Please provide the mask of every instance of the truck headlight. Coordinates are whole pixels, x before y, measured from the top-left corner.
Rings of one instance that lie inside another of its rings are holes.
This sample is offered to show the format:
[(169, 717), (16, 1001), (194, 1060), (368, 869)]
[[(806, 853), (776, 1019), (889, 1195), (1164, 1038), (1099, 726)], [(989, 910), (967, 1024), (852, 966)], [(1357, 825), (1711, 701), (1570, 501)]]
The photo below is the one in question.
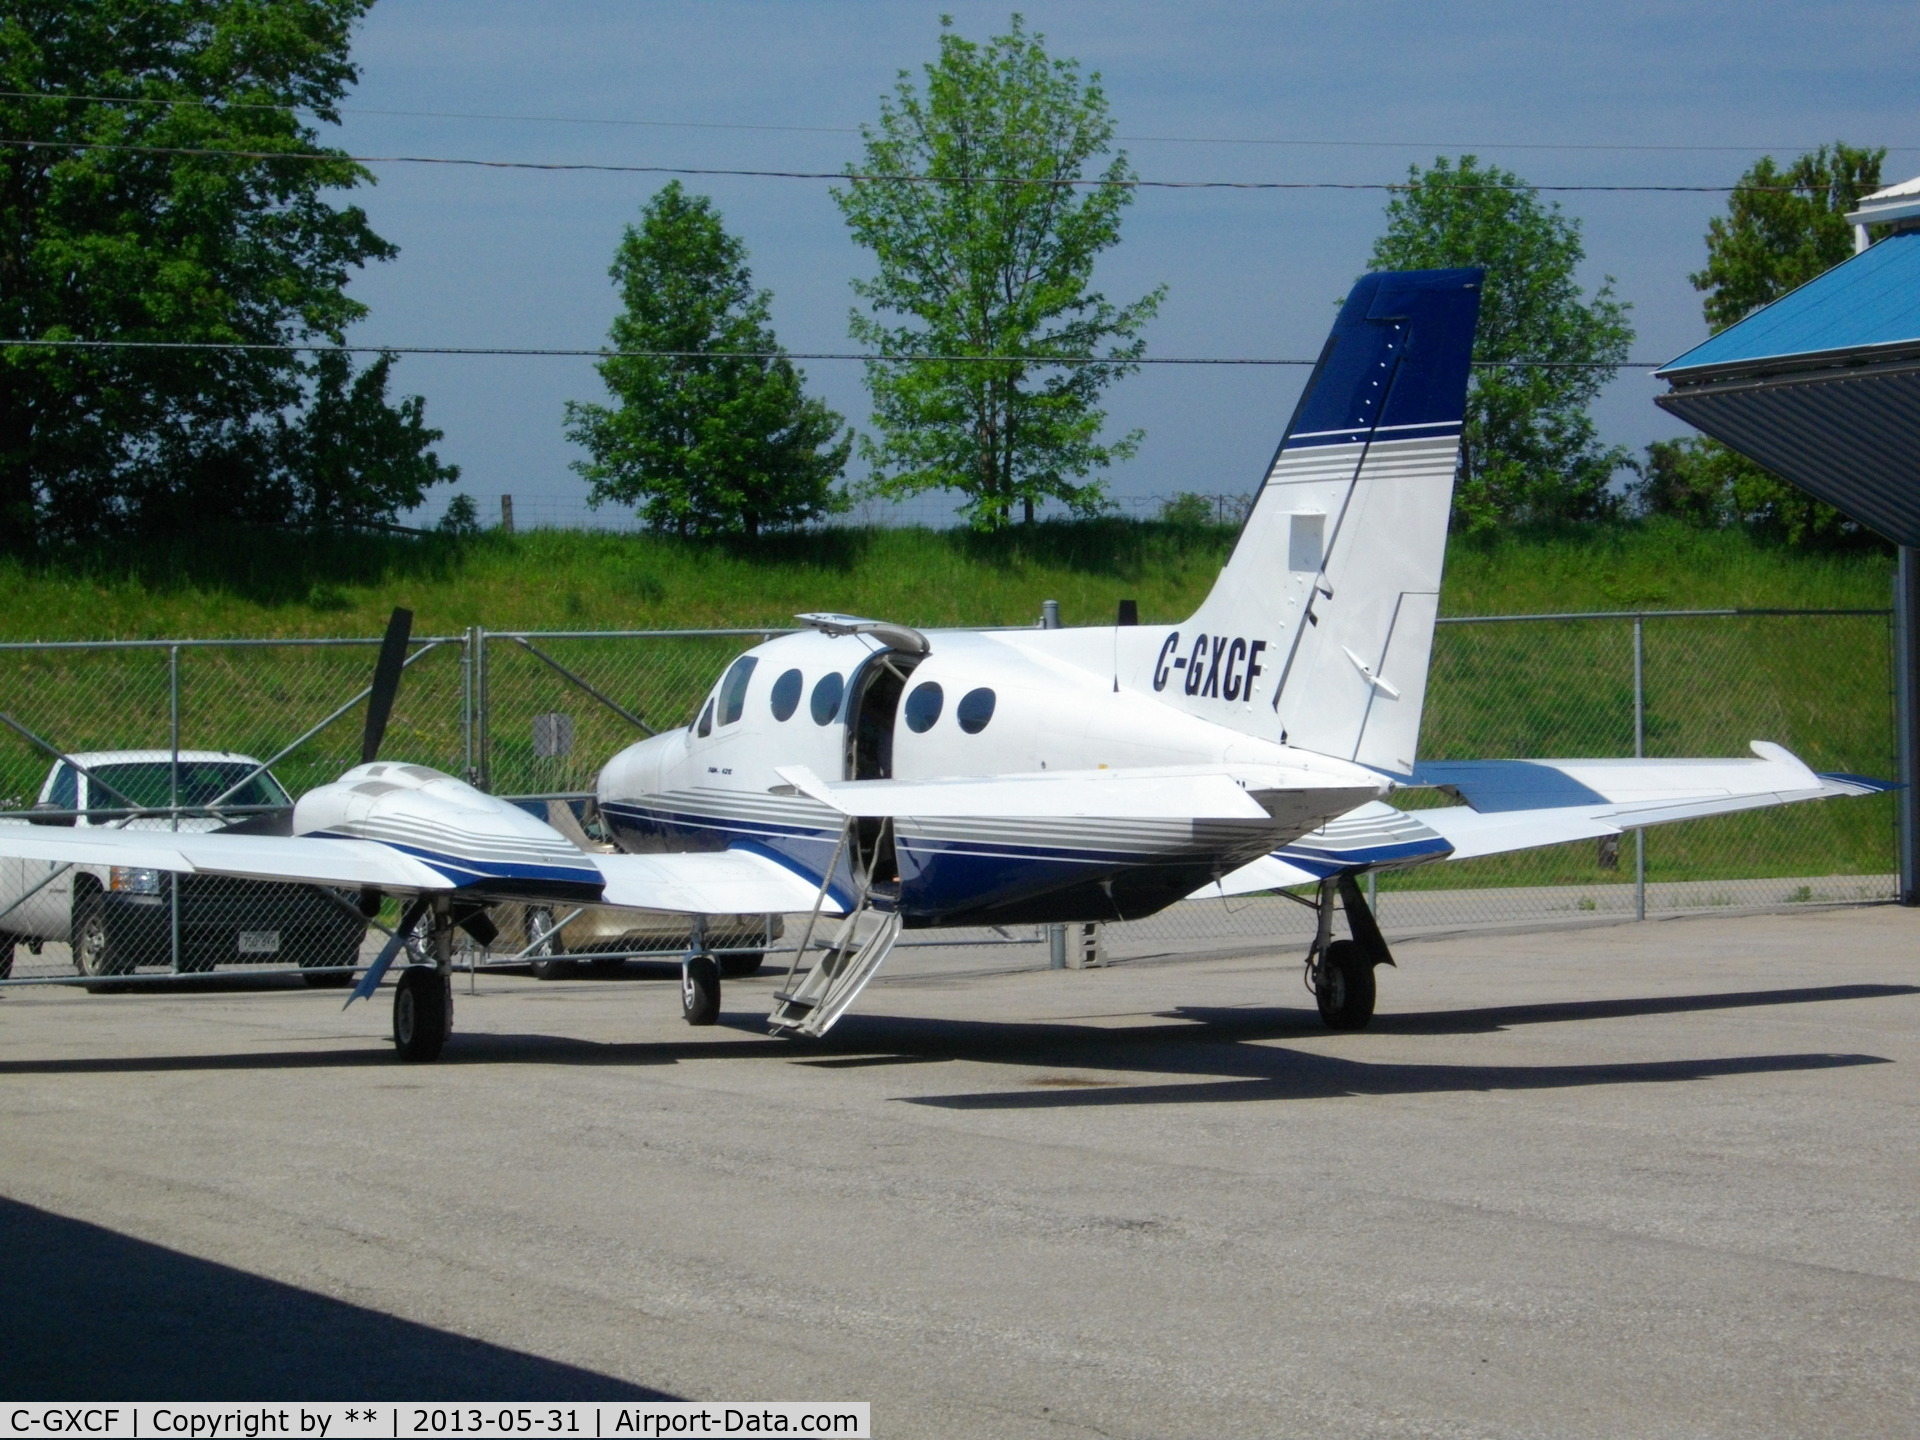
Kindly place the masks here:
[(153, 868), (112, 866), (110, 870), (109, 886), (112, 891), (142, 895), (156, 895), (160, 893), (160, 872)]

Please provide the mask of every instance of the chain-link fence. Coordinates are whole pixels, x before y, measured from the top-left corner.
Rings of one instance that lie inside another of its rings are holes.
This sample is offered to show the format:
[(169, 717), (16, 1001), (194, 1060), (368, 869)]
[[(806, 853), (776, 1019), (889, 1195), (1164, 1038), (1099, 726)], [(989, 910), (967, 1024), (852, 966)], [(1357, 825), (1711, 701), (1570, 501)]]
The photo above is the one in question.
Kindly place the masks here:
[[(1437, 633), (1421, 749), (1427, 759), (1738, 754), (1756, 737), (1784, 743), (1817, 769), (1888, 775), (1894, 771), (1889, 614), (1878, 611), (1716, 611), (1443, 620)], [(202, 828), (264, 818), (358, 762), (365, 697), (378, 639), (0, 644), (0, 822)], [(731, 656), (779, 630), (533, 633), (473, 630), (414, 640), (382, 752), (465, 776), (492, 793), (567, 806), (585, 798), (603, 761), (636, 738), (684, 723)], [(1667, 825), (1638, 835), (1380, 874), (1372, 882), (1382, 924), (1392, 932), (1890, 898), (1894, 892), (1893, 800), (1884, 795)], [(299, 887), (162, 875), (119, 867), (0, 860), (0, 946), (13, 933), (15, 979), (76, 979), (115, 987), (230, 966), (305, 971), (314, 983), (336, 983), (393, 917), (391, 904), (368, 930), (352, 897)], [(1181, 903), (1148, 920), (1103, 927), (1098, 946), (1110, 959), (1306, 937), (1311, 914), (1280, 895)], [(515, 911), (492, 953), (515, 960), (552, 956), (564, 917)], [(607, 921), (596, 929), (595, 956), (675, 951), (685, 938), (672, 924), (625, 931)], [(1048, 933), (1029, 928), (926, 936), (928, 943), (1020, 944), (1047, 964)], [(1431, 792), (1409, 791), (1401, 804), (1442, 803)]]

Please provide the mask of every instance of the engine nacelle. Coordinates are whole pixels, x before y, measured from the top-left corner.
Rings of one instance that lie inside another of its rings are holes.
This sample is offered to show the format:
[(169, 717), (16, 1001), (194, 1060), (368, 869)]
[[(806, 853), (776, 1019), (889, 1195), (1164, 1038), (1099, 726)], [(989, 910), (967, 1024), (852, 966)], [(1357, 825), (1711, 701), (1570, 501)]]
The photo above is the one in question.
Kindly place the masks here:
[(464, 889), (500, 889), (516, 895), (551, 894), (556, 898), (589, 902), (598, 899), (605, 882), (597, 866), (569, 839), (533, 815), (442, 772), (418, 765), (377, 762), (355, 767), (330, 784), (308, 792), (295, 803), (293, 833), (378, 841), (415, 856)]

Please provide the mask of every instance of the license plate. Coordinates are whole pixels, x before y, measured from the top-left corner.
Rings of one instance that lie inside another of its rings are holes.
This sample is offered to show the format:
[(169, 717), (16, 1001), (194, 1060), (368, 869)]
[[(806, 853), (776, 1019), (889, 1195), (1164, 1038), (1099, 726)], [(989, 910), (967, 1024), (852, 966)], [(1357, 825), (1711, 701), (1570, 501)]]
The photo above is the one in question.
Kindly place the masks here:
[(238, 933), (238, 952), (243, 955), (278, 954), (280, 947), (280, 933), (276, 930), (243, 930)]

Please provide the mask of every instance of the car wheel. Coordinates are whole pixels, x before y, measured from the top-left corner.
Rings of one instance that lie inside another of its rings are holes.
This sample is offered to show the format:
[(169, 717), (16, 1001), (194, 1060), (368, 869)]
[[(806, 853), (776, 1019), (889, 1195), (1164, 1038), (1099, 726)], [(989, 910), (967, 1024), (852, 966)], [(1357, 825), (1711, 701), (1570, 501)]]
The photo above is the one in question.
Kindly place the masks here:
[(105, 923), (104, 904), (98, 895), (86, 897), (75, 909), (71, 944), (74, 966), (81, 974), (93, 977), (115, 976), (130, 973), (134, 967), (131, 958), (123, 955), (110, 943)]
[(349, 968), (323, 969), (313, 966), (303, 966), (303, 979), (306, 985), (312, 988), (346, 988), (355, 982), (358, 953), (357, 948), (353, 954), (337, 957), (330, 964)]
[(542, 980), (554, 980), (568, 977), (576, 971), (574, 962), (561, 958), (565, 946), (549, 906), (527, 906), (524, 911), (525, 934), (530, 946), (528, 956), (534, 976)]

